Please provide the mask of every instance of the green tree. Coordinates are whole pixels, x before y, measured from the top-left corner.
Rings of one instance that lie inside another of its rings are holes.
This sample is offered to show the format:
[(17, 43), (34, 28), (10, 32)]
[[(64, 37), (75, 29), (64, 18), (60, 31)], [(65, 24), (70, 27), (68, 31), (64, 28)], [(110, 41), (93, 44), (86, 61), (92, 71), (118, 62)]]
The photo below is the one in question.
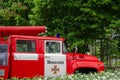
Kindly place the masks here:
[(115, 28), (115, 32), (117, 31), (120, 25), (119, 26), (120, 15), (119, 11), (120, 11), (119, 5), (120, 7), (120, 1), (118, 0), (98, 0), (100, 1), (94, 0), (34, 0), (35, 7), (32, 10), (34, 14), (29, 15), (29, 16), (31, 19), (30, 23), (33, 25), (46, 25), (48, 28), (48, 34), (55, 35), (56, 33), (60, 33), (62, 36), (63, 38), (64, 36), (70, 45), (70, 49), (71, 49), (76, 45), (80, 46), (79, 47), (84, 44), (88, 44), (91, 41), (96, 39), (101, 38), (109, 37), (111, 34), (111, 29)]
[(32, 0), (0, 0), (0, 25), (29, 25), (29, 19), (28, 15), (29, 15), (31, 11), (31, 7), (34, 6), (32, 4)]

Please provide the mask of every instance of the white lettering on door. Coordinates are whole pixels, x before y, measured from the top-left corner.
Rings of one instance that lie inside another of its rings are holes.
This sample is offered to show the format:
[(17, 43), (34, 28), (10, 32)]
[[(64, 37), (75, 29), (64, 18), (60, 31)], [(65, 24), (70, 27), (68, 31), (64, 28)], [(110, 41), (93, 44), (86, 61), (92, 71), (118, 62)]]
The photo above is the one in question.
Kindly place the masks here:
[(45, 60), (44, 65), (45, 63), (45, 69), (44, 67), (45, 71), (44, 69), (45, 76), (52, 76), (61, 75), (65, 75), (66, 73), (66, 55), (60, 54), (45, 54), (44, 62)]

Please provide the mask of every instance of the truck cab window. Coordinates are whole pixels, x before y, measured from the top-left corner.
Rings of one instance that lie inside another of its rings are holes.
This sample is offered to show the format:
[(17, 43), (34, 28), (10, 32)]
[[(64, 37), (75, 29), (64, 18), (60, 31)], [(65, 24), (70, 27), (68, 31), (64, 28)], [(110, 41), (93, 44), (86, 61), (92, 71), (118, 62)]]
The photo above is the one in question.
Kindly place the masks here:
[(36, 52), (36, 48), (35, 41), (33, 40), (17, 40), (16, 47), (16, 51), (19, 52)]
[(48, 41), (46, 43), (46, 53), (60, 53), (60, 42)]
[(8, 49), (8, 45), (6, 44), (0, 44), (0, 65), (5, 66), (7, 65), (7, 60), (8, 62), (7, 58), (8, 59), (7, 55)]

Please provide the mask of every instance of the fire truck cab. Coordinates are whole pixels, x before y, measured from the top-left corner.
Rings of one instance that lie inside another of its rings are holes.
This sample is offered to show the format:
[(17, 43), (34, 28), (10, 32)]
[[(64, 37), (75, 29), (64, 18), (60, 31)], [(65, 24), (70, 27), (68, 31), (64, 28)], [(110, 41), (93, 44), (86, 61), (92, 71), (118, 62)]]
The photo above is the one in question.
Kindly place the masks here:
[[(22, 30), (21, 29), (19, 32), (18, 28), (16, 28), (18, 31), (19, 34), (18, 35), (15, 29), (15, 31), (11, 28), (14, 31), (10, 31), (10, 27), (9, 30), (7, 32), (9, 33), (9, 37), (6, 39), (1, 38), (0, 41), (0, 77), (6, 78), (19, 77), (17, 78), (32, 77), (30, 78), (37, 76), (52, 76), (61, 75), (72, 74), (76, 72), (76, 71), (85, 73), (92, 72), (99, 72), (104, 71), (104, 66), (103, 62), (100, 61), (94, 56), (89, 55), (85, 54), (77, 54), (68, 52), (66, 46), (65, 48), (64, 39), (62, 38), (51, 37), (41, 36), (37, 36), (35, 35), (42, 31), (34, 31), (33, 28), (31, 31), (27, 29), (25, 29), (29, 31), (27, 32), (23, 32), (23, 36), (22, 33), (19, 33), (21, 31), (22, 32)], [(33, 36), (32, 33), (28, 33), (31, 32), (36, 33)], [(45, 31), (45, 26), (43, 30), (42, 30), (44, 33)], [(4, 35), (8, 33), (5, 32), (4, 30)], [(15, 35), (13, 34), (11, 33), (15, 33)], [(24, 29), (23, 30), (24, 31), (25, 31)]]

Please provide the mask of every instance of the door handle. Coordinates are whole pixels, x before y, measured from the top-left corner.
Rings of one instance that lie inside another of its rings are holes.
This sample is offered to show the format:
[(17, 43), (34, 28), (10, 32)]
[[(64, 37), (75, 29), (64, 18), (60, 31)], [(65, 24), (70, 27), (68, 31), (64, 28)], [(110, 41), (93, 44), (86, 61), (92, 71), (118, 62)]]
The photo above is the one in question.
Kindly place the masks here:
[(50, 58), (50, 56), (45, 56), (45, 58)]

